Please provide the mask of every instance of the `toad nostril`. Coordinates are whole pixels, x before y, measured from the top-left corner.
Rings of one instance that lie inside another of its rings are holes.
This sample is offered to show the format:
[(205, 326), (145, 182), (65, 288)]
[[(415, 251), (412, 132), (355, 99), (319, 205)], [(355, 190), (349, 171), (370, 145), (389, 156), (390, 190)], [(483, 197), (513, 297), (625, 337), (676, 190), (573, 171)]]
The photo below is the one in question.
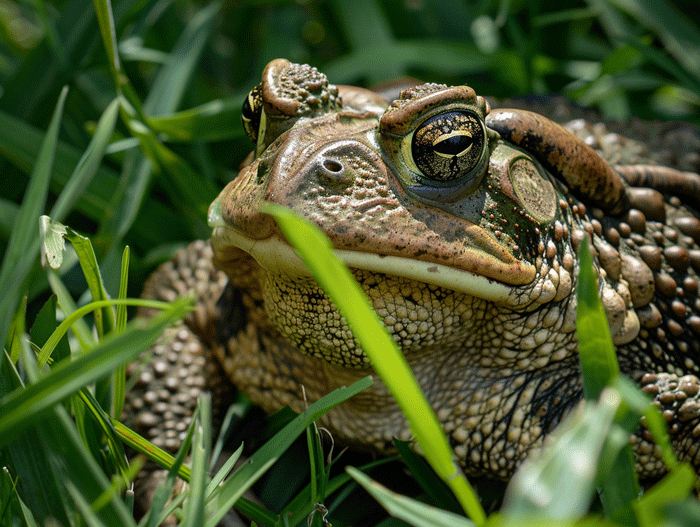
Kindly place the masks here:
[(352, 173), (346, 171), (344, 163), (333, 158), (323, 158), (315, 169), (319, 182), (325, 185), (340, 186), (345, 187), (352, 184), (354, 179)]
[(343, 168), (342, 164), (337, 161), (329, 159), (327, 159), (323, 161), (323, 167), (328, 171), (332, 173), (338, 173), (342, 172)]

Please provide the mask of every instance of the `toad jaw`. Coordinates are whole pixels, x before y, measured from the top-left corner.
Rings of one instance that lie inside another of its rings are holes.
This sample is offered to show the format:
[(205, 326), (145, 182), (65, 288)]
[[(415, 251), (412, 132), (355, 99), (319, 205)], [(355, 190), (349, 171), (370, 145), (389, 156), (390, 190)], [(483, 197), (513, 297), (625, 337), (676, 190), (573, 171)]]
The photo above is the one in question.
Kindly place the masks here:
[[(497, 281), (478, 274), (437, 263), (390, 255), (383, 255), (345, 249), (334, 249), (334, 253), (349, 267), (416, 280), (498, 303), (507, 303), (512, 293), (512, 286)], [(309, 277), (310, 273), (301, 259), (292, 247), (284, 239), (276, 228), (262, 239), (253, 239), (225, 222), (221, 213), (221, 195), (210, 207), (208, 218), (209, 224), (213, 229), (211, 242), (218, 265), (224, 272), (237, 258), (236, 253), (241, 250), (249, 254), (268, 272), (285, 274), (291, 278), (300, 277)]]

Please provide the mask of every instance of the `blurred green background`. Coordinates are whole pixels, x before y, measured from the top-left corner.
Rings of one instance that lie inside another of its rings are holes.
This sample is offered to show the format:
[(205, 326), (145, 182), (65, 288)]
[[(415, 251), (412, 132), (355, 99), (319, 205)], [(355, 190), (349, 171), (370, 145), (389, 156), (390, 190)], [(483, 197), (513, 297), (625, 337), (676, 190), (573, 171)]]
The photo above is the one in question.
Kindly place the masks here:
[[(606, 118), (682, 119), (700, 123), (700, 26), (696, 0), (626, 0), (504, 1), (426, 0), (233, 1), (218, 3), (159, 0), (114, 0), (112, 4), (123, 82), (143, 104), (144, 119), (161, 143), (188, 167), (185, 183), (173, 179), (172, 170), (138, 152), (139, 141), (121, 121), (98, 174), (77, 200), (67, 223), (92, 237), (100, 260), (113, 263), (126, 242), (132, 247), (132, 294), (136, 294), (146, 273), (188, 240), (208, 235), (204, 215), (208, 201), (232, 176), (251, 147), (239, 124), (239, 107), (248, 90), (258, 82), (266, 62), (278, 56), (318, 66), (335, 83), (373, 85), (408, 75), (427, 81), (472, 85), (480, 94), (502, 98), (522, 94), (562, 94), (583, 105), (594, 107)], [(62, 86), (70, 86), (49, 200), (56, 198), (89, 142), (97, 120), (117, 94), (93, 5), (85, 0), (47, 1), (0, 1), (0, 233), (5, 244), (17, 206), (22, 199), (35, 154)], [(116, 271), (104, 270), (108, 288), (114, 292)], [(198, 107), (194, 114), (176, 112)], [(163, 116), (158, 123), (147, 118)]]

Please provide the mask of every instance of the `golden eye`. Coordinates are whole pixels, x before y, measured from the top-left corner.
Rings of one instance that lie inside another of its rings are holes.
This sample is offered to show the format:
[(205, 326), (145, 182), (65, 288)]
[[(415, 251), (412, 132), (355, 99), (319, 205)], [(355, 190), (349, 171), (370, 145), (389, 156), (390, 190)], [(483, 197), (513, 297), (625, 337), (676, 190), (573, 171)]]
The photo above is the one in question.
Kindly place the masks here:
[(414, 133), (411, 145), (411, 150), (414, 163), (426, 178), (438, 182), (449, 182), (458, 180), (469, 175), (471, 171), (479, 165), (485, 145), (485, 136), (483, 124), (479, 118), (471, 112), (463, 111), (451, 111), (436, 115), (428, 119), (419, 126)]
[(258, 134), (259, 130), (262, 111), (262, 101), (261, 94), (262, 88), (259, 83), (247, 96), (243, 103), (241, 113), (242, 124), (246, 133), (253, 143), (257, 143)]

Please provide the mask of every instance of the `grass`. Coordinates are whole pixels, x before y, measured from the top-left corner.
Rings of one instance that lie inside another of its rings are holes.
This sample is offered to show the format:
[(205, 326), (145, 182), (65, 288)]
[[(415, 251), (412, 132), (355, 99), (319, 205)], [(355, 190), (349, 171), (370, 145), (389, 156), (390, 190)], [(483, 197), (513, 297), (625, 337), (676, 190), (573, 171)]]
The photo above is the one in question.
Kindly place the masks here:
[[(166, 307), (153, 322), (127, 322), (127, 305), (133, 305), (146, 275), (187, 241), (208, 236), (206, 208), (251, 148), (239, 124), (241, 102), (269, 60), (278, 56), (318, 65), (333, 82), (372, 84), (409, 74), (430, 81), (471, 84), (479, 93), (502, 97), (530, 93), (561, 93), (612, 118), (686, 119), (700, 124), (700, 32), (693, 2), (642, 1), (566, 1), (554, 8), (536, 3), (471, 3), (453, 0), (425, 1), (418, 10), (396, 1), (314, 2), (256, 1), (202, 5), (187, 2), (83, 1), (39, 2), (5, 2), (0, 11), (0, 228), (3, 258), (0, 274), (0, 333), (6, 337), (0, 366), (0, 525), (14, 517), (23, 525), (43, 525), (50, 516), (63, 525), (132, 525), (129, 495), (122, 492), (137, 467), (127, 466), (112, 418), (119, 415), (124, 391), (123, 365), (148, 346), (164, 326), (183, 316), (192, 303), (187, 299)], [(530, 525), (531, 516), (552, 525), (585, 524), (598, 479), (594, 469), (585, 477), (560, 472), (568, 449), (585, 448), (595, 469), (598, 459), (617, 459), (616, 469), (603, 483), (602, 513), (610, 525), (660, 525), (668, 503), (677, 503), (673, 517), (698, 521), (697, 502), (685, 500), (694, 478), (682, 464), (638, 501), (627, 455), (619, 443), (621, 405), (637, 416), (647, 411), (610, 366), (606, 378), (592, 378), (591, 402), (562, 428), (557, 446), (510, 484), (506, 505), (485, 524)], [(191, 430), (191, 491), (184, 510), (183, 525), (210, 524), (269, 468), (295, 436), (308, 433), (310, 475), (274, 511), (239, 499), (238, 504), (261, 525), (303, 523), (310, 514), (320, 526), (325, 502), (335, 526), (360, 508), (356, 480), (398, 516), (417, 524), (472, 525), (465, 518), (425, 510), (422, 504), (392, 495), (354, 471), (339, 473), (324, 465), (312, 426), (316, 409), (295, 420), (257, 454), (256, 465), (214, 492), (225, 470), (206, 480), (210, 452), (218, 452), (205, 399)], [(445, 499), (445, 487), (418, 459), (412, 469), (441, 507), (455, 509), (455, 500)], [(71, 246), (56, 272), (40, 268), (40, 237), (46, 240), (45, 259), (57, 263), (64, 237)], [(540, 508), (530, 492), (534, 477), (557, 498)], [(273, 488), (294, 476), (293, 471), (274, 468), (263, 485)], [(151, 512), (153, 522), (168, 513), (165, 488)], [(478, 507), (465, 506), (475, 525), (483, 523)], [(571, 478), (565, 489), (579, 494), (556, 495), (563, 477)], [(61, 233), (60, 222), (89, 237), (91, 244), (70, 230)], [(330, 407), (348, 394), (335, 394), (320, 407)], [(612, 365), (609, 355), (589, 360)], [(182, 466), (183, 451), (167, 484)], [(381, 525), (404, 525), (388, 518)], [(39, 220), (46, 213), (54, 223)], [(438, 465), (437, 474), (451, 474)]]

